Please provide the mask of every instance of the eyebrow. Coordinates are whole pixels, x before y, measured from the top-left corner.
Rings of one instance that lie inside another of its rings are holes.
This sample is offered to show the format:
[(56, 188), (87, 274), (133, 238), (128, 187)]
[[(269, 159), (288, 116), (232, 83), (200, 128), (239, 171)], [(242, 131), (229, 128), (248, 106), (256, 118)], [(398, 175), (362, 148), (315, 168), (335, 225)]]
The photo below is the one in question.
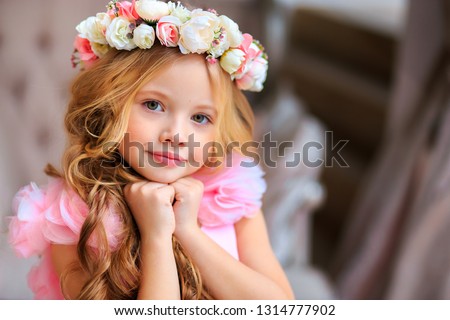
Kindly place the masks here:
[(151, 89), (147, 89), (143, 90), (141, 89), (136, 96), (138, 97), (148, 95), (150, 94), (162, 96), (163, 98), (168, 99), (170, 100), (170, 96), (164, 93), (163, 91)]
[(217, 111), (215, 107), (208, 105), (200, 105), (194, 108), (202, 110), (208, 110), (213, 113), (213, 116), (216, 117), (217, 115)]

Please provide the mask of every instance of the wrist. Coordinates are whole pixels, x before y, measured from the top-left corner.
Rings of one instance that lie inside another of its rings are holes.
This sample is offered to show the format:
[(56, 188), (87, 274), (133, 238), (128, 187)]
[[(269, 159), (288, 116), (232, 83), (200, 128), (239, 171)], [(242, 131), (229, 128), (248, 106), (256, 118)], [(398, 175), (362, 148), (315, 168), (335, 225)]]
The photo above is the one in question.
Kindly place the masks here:
[(156, 234), (146, 235), (148, 234), (142, 235), (141, 233), (141, 247), (153, 247), (157, 246), (158, 247), (172, 245), (172, 234), (170, 233), (162, 233), (160, 234)]
[(184, 242), (186, 240), (191, 239), (197, 235), (201, 233), (201, 229), (199, 225), (197, 224), (191, 224), (193, 225), (188, 225), (178, 228), (175, 229), (174, 235), (180, 242)]

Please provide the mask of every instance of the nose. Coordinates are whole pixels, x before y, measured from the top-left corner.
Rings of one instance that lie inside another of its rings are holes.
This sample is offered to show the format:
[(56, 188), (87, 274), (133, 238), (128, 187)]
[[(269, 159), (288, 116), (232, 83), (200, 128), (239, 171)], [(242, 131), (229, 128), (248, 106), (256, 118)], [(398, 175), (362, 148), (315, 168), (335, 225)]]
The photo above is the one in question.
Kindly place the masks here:
[(173, 119), (166, 124), (161, 131), (159, 139), (161, 143), (168, 143), (174, 146), (185, 146), (187, 143), (187, 137), (188, 135), (186, 126), (181, 122), (183, 121)]

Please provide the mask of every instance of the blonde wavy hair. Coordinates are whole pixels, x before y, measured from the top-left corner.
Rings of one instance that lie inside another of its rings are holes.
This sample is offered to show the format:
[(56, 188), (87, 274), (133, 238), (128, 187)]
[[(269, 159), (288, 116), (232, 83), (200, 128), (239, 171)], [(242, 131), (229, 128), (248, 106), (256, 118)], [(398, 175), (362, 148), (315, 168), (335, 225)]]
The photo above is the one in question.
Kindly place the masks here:
[[(77, 299), (136, 299), (141, 276), (140, 265), (140, 236), (136, 224), (123, 196), (123, 188), (126, 184), (144, 179), (139, 174), (123, 165), (123, 160), (117, 150), (118, 146), (127, 130), (130, 108), (138, 91), (164, 67), (183, 57), (179, 50), (156, 45), (150, 50), (117, 51), (113, 49), (87, 70), (80, 72), (74, 80), (71, 87), (71, 97), (65, 119), (65, 126), (68, 137), (68, 144), (62, 160), (62, 172), (57, 171), (53, 166), (47, 165), (46, 174), (64, 178), (68, 187), (76, 191), (87, 204), (90, 211), (82, 227), (77, 248), (79, 261), (63, 273), (60, 280), (63, 292), (67, 276), (74, 272), (82, 270), (88, 277)], [(246, 98), (220, 66), (211, 64), (205, 61), (214, 90), (213, 95), (218, 108), (217, 130), (218, 142), (224, 147), (234, 140), (242, 144), (252, 139), (253, 123), (253, 112)], [(176, 261), (182, 299), (212, 299), (197, 268), (176, 238), (173, 238), (173, 248)], [(108, 244), (103, 219), (112, 209), (119, 217), (123, 226), (116, 249), (111, 250)], [(88, 245), (88, 240), (93, 237), (98, 241), (98, 249)]]

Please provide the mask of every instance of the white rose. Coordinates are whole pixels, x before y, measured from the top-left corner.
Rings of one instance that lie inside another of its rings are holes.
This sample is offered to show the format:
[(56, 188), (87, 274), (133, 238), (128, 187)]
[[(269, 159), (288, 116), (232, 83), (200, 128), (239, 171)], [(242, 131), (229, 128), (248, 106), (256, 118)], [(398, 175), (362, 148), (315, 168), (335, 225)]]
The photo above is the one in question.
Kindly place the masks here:
[(180, 29), (180, 38), (179, 45), (180, 49), (183, 54), (192, 53), (203, 53), (209, 50), (215, 37), (215, 32), (219, 31), (219, 25), (220, 21), (215, 14), (199, 9), (192, 11), (191, 19), (182, 25)]
[(106, 39), (110, 46), (114, 47), (119, 50), (131, 50), (137, 47), (134, 42), (132, 38), (132, 31), (130, 27), (130, 22), (126, 18), (122, 17), (117, 17), (112, 20), (106, 31)]
[(239, 70), (245, 60), (245, 54), (242, 50), (238, 49), (229, 49), (224, 53), (220, 59), (220, 64), (222, 68), (230, 74), (232, 74)]
[(102, 30), (103, 34), (105, 34), (107, 27), (110, 25), (111, 21), (111, 17), (106, 13), (97, 13), (96, 17), (97, 23), (100, 29)]
[(210, 48), (209, 52), (214, 58), (218, 58), (224, 54), (224, 52), (230, 48), (229, 42), (226, 39), (226, 35), (223, 40), (216, 40), (214, 42), (211, 49)]
[(87, 39), (87, 35), (90, 30), (89, 26), (93, 24), (93, 20), (95, 20), (95, 17), (88, 17), (88, 18), (79, 23), (76, 27), (76, 29), (82, 37)]
[(174, 3), (170, 1), (168, 2), (169, 10), (171, 15), (178, 18), (182, 23), (184, 23), (188, 20), (189, 20), (191, 16), (191, 12), (178, 2), (177, 4)]
[(94, 52), (96, 56), (101, 58), (102, 57), (109, 51), (110, 47), (108, 44), (102, 44), (94, 42), (89, 43), (91, 44), (92, 51)]
[(105, 37), (105, 33), (107, 28), (111, 22), (110, 18), (107, 14), (103, 13), (99, 13), (96, 17), (90, 17), (80, 23), (75, 29), (80, 33), (83, 38), (87, 38), (91, 42), (103, 44), (108, 44)]
[(237, 23), (236, 23), (225, 15), (222, 15), (219, 17), (220, 21), (220, 25), (224, 28), (226, 32), (226, 36), (230, 47), (237, 47), (242, 43), (243, 39), (244, 39), (242, 34)]
[(135, 43), (139, 48), (144, 49), (148, 49), (152, 47), (154, 43), (155, 39), (155, 33), (154, 28), (146, 24), (140, 24), (134, 31), (134, 35), (133, 39)]
[(139, 15), (142, 18), (149, 21), (157, 21), (162, 17), (170, 14), (169, 7), (167, 3), (161, 1), (151, 0), (140, 0), (135, 2), (135, 7), (136, 11)]

